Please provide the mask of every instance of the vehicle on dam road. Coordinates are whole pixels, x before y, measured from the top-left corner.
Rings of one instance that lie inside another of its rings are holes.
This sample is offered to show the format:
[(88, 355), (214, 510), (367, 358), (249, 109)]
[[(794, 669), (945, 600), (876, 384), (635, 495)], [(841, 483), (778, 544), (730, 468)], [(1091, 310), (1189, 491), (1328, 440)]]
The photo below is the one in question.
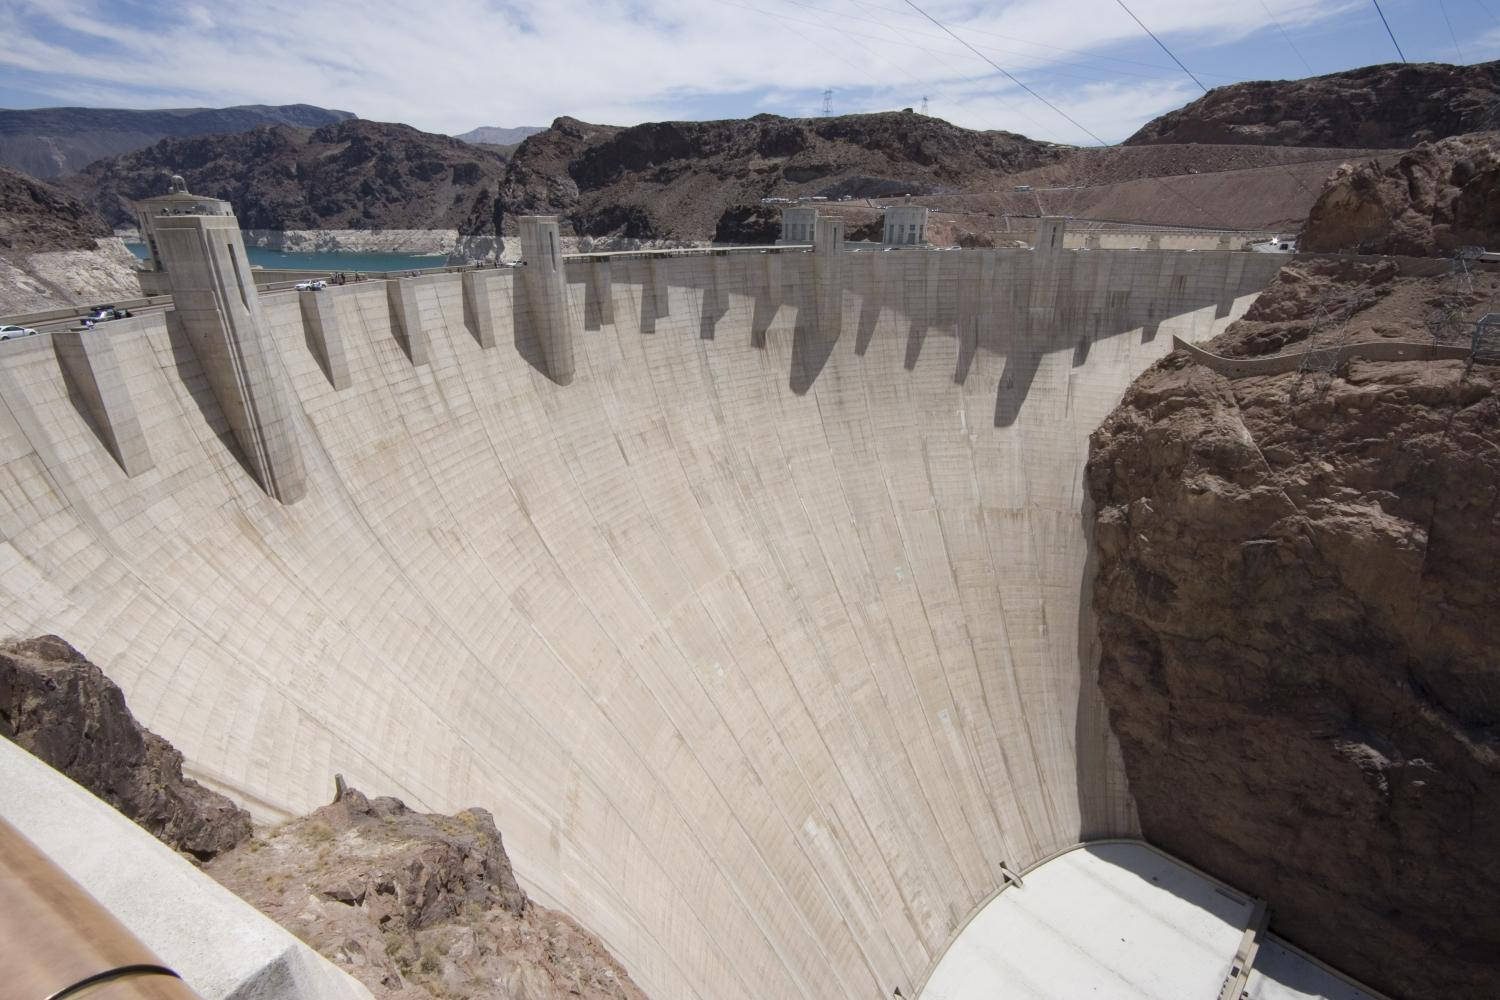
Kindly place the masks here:
[(16, 339), (23, 337), (36, 335), (38, 333), (35, 329), (12, 325), (4, 325), (0, 327), (0, 341)]
[(298, 282), (295, 286), (295, 290), (302, 291), (312, 291), (321, 290), (326, 287), (326, 281), (319, 279)]
[(128, 310), (109, 304), (92, 307), (86, 319), (93, 322), (101, 322), (130, 317), (131, 314)]

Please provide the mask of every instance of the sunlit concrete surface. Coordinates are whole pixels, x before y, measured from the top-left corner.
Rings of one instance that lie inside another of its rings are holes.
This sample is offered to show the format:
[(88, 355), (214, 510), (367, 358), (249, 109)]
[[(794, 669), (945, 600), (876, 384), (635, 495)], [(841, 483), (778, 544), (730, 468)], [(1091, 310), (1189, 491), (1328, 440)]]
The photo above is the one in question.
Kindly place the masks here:
[[(290, 291), (259, 298), (268, 374), (286, 400), (283, 441), (300, 462), (306, 491), (291, 504), (268, 497), (222, 408), (180, 316), (157, 314), (106, 324), (111, 350), (76, 362), (109, 366), (106, 394), (81, 392), (46, 334), (0, 345), (0, 631), (60, 633), (106, 669), (141, 720), (184, 751), (190, 773), (272, 820), (325, 803), (333, 774), (424, 810), (492, 809), (525, 888), (595, 931), (654, 1000), (822, 1000), (911, 995), (963, 920), (1014, 871), (1089, 837), (1135, 833), (1132, 802), (1096, 689), (1082, 470), (1089, 436), (1138, 373), (1182, 340), (1201, 343), (1239, 315), (1282, 262), (1270, 254), (1125, 251), (803, 252), (565, 258), (558, 291), (509, 268), (329, 287), (314, 309)], [(130, 452), (105, 430), (132, 427)]]
[[(1216, 1000), (1235, 964), (1236, 951), (1253, 917), (1254, 902), (1139, 842), (1103, 842), (1068, 851), (1025, 872), (1023, 883), (1004, 887), (960, 932), (936, 965), (919, 1000), (1075, 1000), (1091, 996), (1119, 1000)], [(1256, 1000), (1372, 1000), (1367, 994), (1271, 938), (1256, 954), (1248, 995)]]

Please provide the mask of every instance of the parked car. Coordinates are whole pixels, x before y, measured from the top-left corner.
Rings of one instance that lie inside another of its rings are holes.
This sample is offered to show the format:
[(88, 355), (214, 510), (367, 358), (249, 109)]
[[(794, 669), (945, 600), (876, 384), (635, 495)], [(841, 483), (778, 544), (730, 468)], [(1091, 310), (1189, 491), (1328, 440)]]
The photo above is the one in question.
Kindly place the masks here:
[(86, 318), (94, 322), (99, 322), (130, 317), (131, 313), (127, 310), (111, 305), (94, 306)]
[(35, 329), (12, 325), (4, 325), (0, 327), (0, 342), (38, 334)]
[(295, 290), (302, 291), (312, 291), (321, 290), (326, 287), (326, 281), (319, 279), (298, 282), (295, 286)]

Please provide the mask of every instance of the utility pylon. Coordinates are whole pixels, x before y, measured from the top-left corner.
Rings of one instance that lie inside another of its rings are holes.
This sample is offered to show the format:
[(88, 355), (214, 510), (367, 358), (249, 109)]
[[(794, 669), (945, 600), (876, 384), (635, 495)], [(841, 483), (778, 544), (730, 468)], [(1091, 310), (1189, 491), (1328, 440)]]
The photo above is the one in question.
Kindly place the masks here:
[(833, 90), (831, 88), (823, 90), (823, 95), (822, 114), (824, 117), (831, 116), (832, 112), (832, 106)]

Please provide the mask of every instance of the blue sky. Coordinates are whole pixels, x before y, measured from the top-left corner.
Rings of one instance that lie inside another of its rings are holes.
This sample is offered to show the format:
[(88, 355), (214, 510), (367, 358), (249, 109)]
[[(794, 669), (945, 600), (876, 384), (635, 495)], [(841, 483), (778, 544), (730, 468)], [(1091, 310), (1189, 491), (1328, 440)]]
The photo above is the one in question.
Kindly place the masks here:
[[(827, 88), (837, 113), (916, 107), (926, 95), (930, 113), (972, 128), (1003, 128), (1054, 141), (1092, 143), (1093, 139), (1023, 92), (901, 0), (371, 0), (262, 0), (253, 5), (184, 0), (0, 0), (0, 106), (164, 107), (307, 102), (441, 132), (460, 132), (478, 125), (545, 124), (560, 114), (616, 124), (665, 119), (818, 114)], [(1202, 93), (1112, 0), (1015, 0), (987, 3), (927, 1), (922, 8), (1105, 141), (1118, 141), (1150, 118)], [(1371, 0), (1125, 0), (1206, 86), (1256, 79), (1298, 77), (1398, 59)], [(1500, 0), (1380, 0), (1398, 41), (1410, 61), (1474, 62), (1500, 58)]]

